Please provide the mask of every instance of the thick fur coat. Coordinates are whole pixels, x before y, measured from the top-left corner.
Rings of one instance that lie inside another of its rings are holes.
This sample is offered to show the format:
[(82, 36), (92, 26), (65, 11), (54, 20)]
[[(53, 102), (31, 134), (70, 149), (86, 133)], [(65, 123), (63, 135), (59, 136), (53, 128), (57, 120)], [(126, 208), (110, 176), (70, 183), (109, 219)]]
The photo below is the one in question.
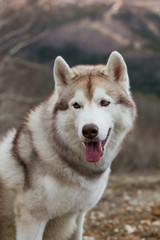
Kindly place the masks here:
[(119, 53), (113, 52), (108, 61), (107, 65), (85, 66), (81, 65), (70, 68), (66, 62), (61, 57), (57, 57), (55, 61), (54, 68), (55, 90), (49, 98), (29, 112), (21, 126), (8, 132), (6, 136), (0, 144), (0, 239), (9, 240), (82, 240), (83, 224), (86, 212), (92, 208), (100, 199), (106, 187), (110, 171), (111, 162), (118, 153), (126, 136), (133, 126), (136, 115), (136, 108), (129, 89), (129, 82), (126, 64)]

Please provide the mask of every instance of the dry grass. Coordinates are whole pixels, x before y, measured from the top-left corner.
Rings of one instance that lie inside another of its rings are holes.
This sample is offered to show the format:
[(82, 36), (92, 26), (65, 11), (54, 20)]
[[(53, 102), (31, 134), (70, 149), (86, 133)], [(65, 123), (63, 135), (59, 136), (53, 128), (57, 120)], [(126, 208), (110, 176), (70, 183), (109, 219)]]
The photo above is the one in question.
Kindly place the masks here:
[(108, 187), (105, 192), (102, 198), (95, 208), (90, 211), (86, 218), (84, 235), (87, 236), (83, 239), (90, 240), (160, 240), (160, 195), (159, 191), (160, 183), (160, 176), (156, 174), (148, 176), (148, 174), (142, 175), (116, 175), (111, 176)]

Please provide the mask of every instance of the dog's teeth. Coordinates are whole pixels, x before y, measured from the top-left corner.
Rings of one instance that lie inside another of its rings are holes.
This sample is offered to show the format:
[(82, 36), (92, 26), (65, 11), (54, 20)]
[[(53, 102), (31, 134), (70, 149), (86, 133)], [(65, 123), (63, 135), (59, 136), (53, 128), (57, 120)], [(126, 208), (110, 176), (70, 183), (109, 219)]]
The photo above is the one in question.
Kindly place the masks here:
[(83, 141), (82, 143), (83, 147), (85, 147), (85, 143)]

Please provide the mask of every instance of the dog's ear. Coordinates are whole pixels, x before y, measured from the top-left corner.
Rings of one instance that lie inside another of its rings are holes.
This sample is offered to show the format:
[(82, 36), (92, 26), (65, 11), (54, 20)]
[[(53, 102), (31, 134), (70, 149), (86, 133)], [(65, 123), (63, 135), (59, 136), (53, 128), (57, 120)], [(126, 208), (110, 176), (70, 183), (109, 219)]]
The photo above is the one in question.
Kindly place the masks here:
[(115, 52), (112, 52), (108, 60), (104, 74), (106, 74), (109, 78), (110, 79), (115, 81), (122, 86), (125, 90), (129, 91), (129, 79), (128, 75), (127, 68), (126, 64), (122, 56), (117, 51), (113, 51)]
[(66, 62), (62, 57), (59, 56), (55, 59), (53, 71), (55, 82), (55, 88), (58, 92), (59, 94), (62, 93), (63, 90), (71, 80), (74, 76), (74, 74), (72, 70)]

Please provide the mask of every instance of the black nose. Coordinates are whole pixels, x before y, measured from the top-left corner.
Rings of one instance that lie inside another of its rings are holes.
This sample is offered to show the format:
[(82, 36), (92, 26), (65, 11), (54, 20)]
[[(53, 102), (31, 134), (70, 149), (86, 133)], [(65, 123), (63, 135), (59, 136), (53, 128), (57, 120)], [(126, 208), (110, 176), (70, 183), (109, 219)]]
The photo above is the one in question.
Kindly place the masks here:
[(91, 138), (89, 139), (95, 138), (98, 134), (98, 130), (99, 130), (97, 126), (93, 124), (88, 124), (84, 126), (82, 130), (83, 136), (87, 138)]

